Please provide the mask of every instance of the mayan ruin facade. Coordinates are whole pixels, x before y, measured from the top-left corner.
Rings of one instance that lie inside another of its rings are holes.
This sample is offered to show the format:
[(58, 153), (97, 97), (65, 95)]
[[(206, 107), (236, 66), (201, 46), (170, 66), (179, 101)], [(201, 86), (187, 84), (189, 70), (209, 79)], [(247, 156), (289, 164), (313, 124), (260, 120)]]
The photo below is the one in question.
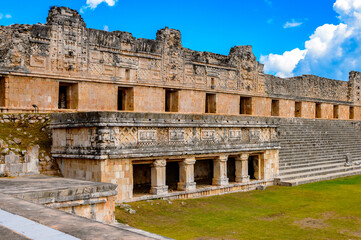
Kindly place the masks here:
[[(51, 153), (64, 177), (83, 180), (116, 184), (115, 202), (122, 202), (156, 198), (189, 198), (262, 188), (275, 184), (290, 185), (314, 181), (320, 175), (327, 179), (340, 176), (361, 174), (360, 164), (351, 164), (361, 159), (358, 149), (360, 143), (361, 99), (361, 72), (351, 72), (348, 82), (307, 75), (285, 79), (265, 74), (263, 68), (254, 55), (251, 46), (234, 46), (227, 56), (208, 52), (200, 52), (183, 48), (180, 31), (166, 27), (157, 31), (155, 39), (136, 39), (131, 33), (118, 31), (109, 32), (87, 28), (85, 23), (77, 11), (64, 7), (51, 7), (46, 24), (0, 26), (0, 112), (5, 113), (31, 113), (35, 110), (44, 113), (51, 113), (52, 143)], [(302, 168), (305, 173), (313, 172), (312, 167), (316, 167), (315, 174), (301, 175), (294, 169)], [(347, 134), (353, 144), (344, 143), (343, 134)], [(326, 142), (334, 149), (329, 151)]]

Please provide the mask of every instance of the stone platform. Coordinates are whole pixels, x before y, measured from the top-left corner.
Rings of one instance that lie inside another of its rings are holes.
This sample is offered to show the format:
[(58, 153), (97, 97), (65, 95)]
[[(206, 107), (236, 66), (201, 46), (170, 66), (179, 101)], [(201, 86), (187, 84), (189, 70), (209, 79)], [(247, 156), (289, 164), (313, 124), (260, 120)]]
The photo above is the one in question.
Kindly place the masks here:
[[(120, 224), (110, 225), (88, 219), (51, 208), (23, 200), (7, 194), (0, 194), (0, 209), (19, 217), (23, 217), (34, 222), (61, 232), (65, 235), (74, 237), (76, 239), (97, 239), (120, 240), (125, 239), (130, 240), (157, 239), (164, 240), (169, 238), (167, 238), (136, 229)], [(0, 219), (0, 236), (5, 237), (12, 237), (9, 239), (30, 239), (25, 236), (26, 232), (21, 235), (15, 230), (1, 226), (1, 221), (8, 221), (8, 219)]]
[(118, 193), (115, 191), (116, 185), (108, 183), (92, 182), (57, 177), (53, 177), (41, 175), (36, 175), (32, 176), (26, 176), (14, 178), (0, 178), (0, 193), (9, 194), (22, 199), (54, 208), (105, 223), (110, 223), (114, 222), (114, 196)]
[[(160, 236), (114, 222), (114, 212), (115, 206), (114, 201), (116, 193), (116, 185), (108, 183), (94, 182), (40, 175), (11, 178), (0, 178), (0, 210), (13, 214), (17, 217), (22, 217), (34, 222), (56, 230), (79, 239), (168, 239)], [(10, 220), (0, 218), (0, 235), (12, 236), (19, 239), (27, 239), (14, 229), (10, 229), (3, 225)]]

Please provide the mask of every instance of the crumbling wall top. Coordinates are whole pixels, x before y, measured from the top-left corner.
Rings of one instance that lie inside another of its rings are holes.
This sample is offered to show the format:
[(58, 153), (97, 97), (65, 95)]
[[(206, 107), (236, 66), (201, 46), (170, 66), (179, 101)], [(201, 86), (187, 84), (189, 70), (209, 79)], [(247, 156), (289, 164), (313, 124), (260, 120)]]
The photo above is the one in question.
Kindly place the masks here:
[(75, 10), (71, 9), (67, 7), (61, 7), (53, 6), (49, 11), (49, 13), (47, 19), (47, 25), (62, 25), (75, 26), (80, 25), (85, 28), (87, 26), (86, 25), (83, 19), (79, 13)]

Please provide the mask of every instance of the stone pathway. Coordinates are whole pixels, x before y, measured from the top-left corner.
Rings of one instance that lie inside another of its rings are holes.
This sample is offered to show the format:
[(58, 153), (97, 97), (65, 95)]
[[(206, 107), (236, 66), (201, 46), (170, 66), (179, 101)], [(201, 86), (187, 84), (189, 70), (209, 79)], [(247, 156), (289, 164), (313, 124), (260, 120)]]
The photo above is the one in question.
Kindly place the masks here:
[(43, 191), (44, 192), (50, 191), (56, 189), (70, 189), (76, 187), (100, 186), (105, 183), (100, 183), (53, 177), (40, 176), (30, 176), (15, 178), (0, 178), (0, 239), (13, 239), (17, 240), (30, 239), (56, 239), (57, 236), (63, 236), (57, 239), (94, 239), (120, 240), (125, 239), (129, 240), (158, 239), (164, 240), (169, 239), (161, 236), (120, 224), (109, 225), (71, 214), (55, 209), (31, 202), (15, 197), (16, 195), (33, 194)]
[(21, 240), (23, 236), (24, 236), (30, 239), (35, 239), (39, 240), (44, 239), (44, 240), (48, 239), (57, 240), (79, 240), (79, 239), (64, 233), (45, 226), (20, 216), (12, 214), (6, 211), (0, 210), (0, 224), (9, 231), (14, 233), (13, 234), (18, 236)]

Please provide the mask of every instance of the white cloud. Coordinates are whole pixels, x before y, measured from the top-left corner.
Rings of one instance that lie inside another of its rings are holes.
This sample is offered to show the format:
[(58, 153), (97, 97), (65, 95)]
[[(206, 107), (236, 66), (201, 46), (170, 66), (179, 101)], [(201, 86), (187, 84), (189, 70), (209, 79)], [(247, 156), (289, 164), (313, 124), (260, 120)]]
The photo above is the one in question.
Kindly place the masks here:
[(103, 30), (109, 32), (109, 26), (105, 25), (104, 26)]
[(267, 72), (271, 72), (280, 77), (292, 77), (293, 75), (292, 73), (298, 62), (306, 56), (307, 50), (301, 50), (297, 48), (291, 51), (287, 51), (282, 54), (283, 55), (274, 54), (270, 54), (266, 56), (261, 55), (260, 61), (264, 64), (265, 64), (264, 70)]
[(297, 27), (303, 24), (303, 22), (298, 22), (293, 19), (291, 21), (287, 21), (284, 25), (283, 28), (292, 28)]
[(288, 76), (306, 74), (314, 74), (326, 77), (346, 80), (348, 77), (348, 71), (355, 70), (361, 71), (361, 0), (336, 0), (334, 4), (334, 9), (339, 15), (341, 23), (337, 25), (331, 24), (325, 24), (317, 28), (306, 42), (303, 51), (297, 48), (290, 51), (286, 51), (283, 55), (271, 54), (261, 57), (260, 61), (265, 64), (265, 72), (273, 74), (277, 74), (277, 76)]
[(314, 57), (320, 58), (332, 53), (330, 52), (337, 53), (337, 56), (342, 56), (342, 51), (341, 44), (352, 34), (352, 30), (345, 24), (342, 23), (338, 25), (326, 24), (317, 28), (313, 35), (311, 35), (309, 40), (305, 42), (305, 48), (310, 52), (308, 53)]
[(345, 22), (350, 23), (356, 20), (357, 21), (361, 20), (361, 1), (359, 0), (337, 0), (334, 4), (333, 6), (335, 11), (340, 14), (339, 18)]
[(1, 13), (0, 14), (0, 20), (4, 18), (9, 19), (13, 17), (9, 14), (5, 14), (5, 15)]
[(94, 9), (100, 4), (102, 3), (106, 3), (107, 5), (111, 7), (115, 5), (115, 3), (119, 0), (87, 0), (86, 3), (86, 5), (81, 7), (80, 12), (83, 13), (87, 8)]

